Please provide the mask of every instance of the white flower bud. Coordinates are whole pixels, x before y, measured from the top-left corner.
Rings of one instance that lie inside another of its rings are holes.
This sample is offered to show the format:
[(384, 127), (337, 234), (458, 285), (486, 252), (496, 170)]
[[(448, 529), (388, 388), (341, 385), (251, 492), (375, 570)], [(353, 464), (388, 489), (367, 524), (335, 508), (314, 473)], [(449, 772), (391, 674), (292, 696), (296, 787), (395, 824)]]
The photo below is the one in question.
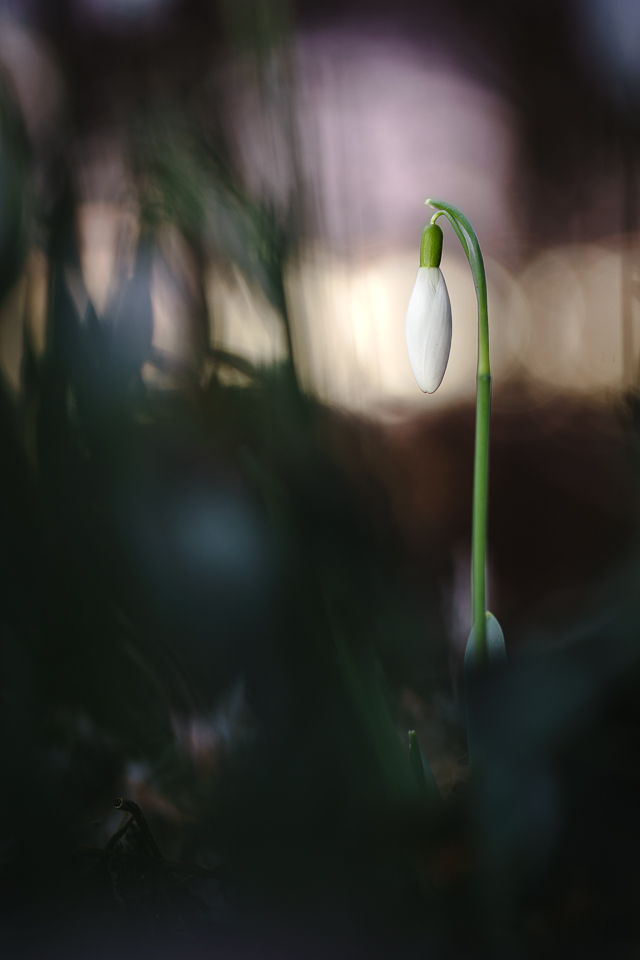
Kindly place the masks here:
[(438, 267), (419, 267), (417, 277), (406, 315), (406, 343), (412, 371), (421, 390), (426, 393), (432, 394), (437, 390), (443, 378), (447, 365), (450, 351), (452, 331), (452, 320), (450, 300), (443, 275)]

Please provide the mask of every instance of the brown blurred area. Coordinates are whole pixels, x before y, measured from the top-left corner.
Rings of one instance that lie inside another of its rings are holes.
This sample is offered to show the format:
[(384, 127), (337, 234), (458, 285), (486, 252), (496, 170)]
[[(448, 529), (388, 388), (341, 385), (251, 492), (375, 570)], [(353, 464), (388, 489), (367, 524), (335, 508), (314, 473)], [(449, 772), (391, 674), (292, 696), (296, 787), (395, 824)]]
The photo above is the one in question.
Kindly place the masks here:
[[(591, 402), (561, 395), (540, 397), (519, 389), (496, 397), (492, 420), (490, 505), (489, 605), (504, 626), (510, 650), (531, 639), (536, 632), (566, 627), (586, 603), (598, 579), (624, 558), (633, 546), (637, 530), (638, 506), (632, 416), (633, 404)], [(403, 418), (401, 423), (382, 424), (336, 417), (328, 428), (335, 455), (367, 495), (371, 512), (382, 534), (399, 543), (410, 559), (428, 575), (455, 586), (444, 591), (445, 617), (460, 657), (467, 637), (466, 624), (469, 595), (468, 545), (470, 541), (474, 424), (473, 407), (460, 404), (435, 414)]]

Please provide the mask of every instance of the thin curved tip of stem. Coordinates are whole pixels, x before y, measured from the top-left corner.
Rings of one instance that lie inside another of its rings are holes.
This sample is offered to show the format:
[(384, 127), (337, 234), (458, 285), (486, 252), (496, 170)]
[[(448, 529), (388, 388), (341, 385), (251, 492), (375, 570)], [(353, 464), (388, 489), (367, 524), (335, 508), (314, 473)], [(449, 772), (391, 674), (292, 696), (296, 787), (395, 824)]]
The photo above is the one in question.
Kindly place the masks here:
[(442, 202), (432, 198), (428, 198), (424, 201), (424, 205), (430, 206), (435, 212), (432, 217), (430, 223), (435, 223), (438, 217), (445, 214), (450, 218), (450, 214), (445, 210)]

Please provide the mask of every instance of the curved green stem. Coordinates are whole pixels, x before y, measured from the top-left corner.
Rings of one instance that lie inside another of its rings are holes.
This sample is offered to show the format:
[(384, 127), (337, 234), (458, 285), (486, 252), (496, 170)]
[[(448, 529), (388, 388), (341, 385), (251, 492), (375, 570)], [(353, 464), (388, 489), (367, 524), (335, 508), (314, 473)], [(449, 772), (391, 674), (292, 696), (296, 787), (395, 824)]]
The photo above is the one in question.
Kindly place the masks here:
[(446, 216), (459, 239), (467, 257), (473, 277), (478, 305), (478, 344), (477, 389), (472, 528), (472, 611), (474, 634), (474, 654), (478, 663), (486, 661), (487, 655), (486, 624), (486, 575), (490, 415), (491, 397), (491, 380), (486, 275), (482, 255), (475, 232), (471, 224), (461, 211), (452, 205), (440, 200), (428, 199), (424, 202), (436, 210), (430, 222), (434, 223), (439, 216)]

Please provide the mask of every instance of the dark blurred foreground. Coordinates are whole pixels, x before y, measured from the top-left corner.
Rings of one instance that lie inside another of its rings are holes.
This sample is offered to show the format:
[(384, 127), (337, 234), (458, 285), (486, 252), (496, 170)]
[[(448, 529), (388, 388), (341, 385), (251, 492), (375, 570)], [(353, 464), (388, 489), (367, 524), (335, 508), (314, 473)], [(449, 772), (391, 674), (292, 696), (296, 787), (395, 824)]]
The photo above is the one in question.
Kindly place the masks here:
[[(256, 371), (243, 363), (241, 385), (226, 385), (222, 373), (240, 360), (213, 355), (207, 375), (173, 393), (145, 391), (138, 374), (146, 340), (121, 357), (91, 312), (81, 324), (59, 268), (51, 266), (51, 338), (41, 361), (25, 356), (23, 399), (2, 404), (2, 567), (3, 935), (11, 956), (328, 956), (567, 955), (621, 955), (637, 941), (639, 745), (638, 684), (637, 401), (608, 406), (518, 393), (496, 399), (492, 509), (492, 605), (508, 633), (509, 662), (461, 686), (459, 620), (464, 621), (473, 410), (465, 407), (388, 428), (324, 409), (299, 391), (290, 365)], [(407, 760), (406, 731), (414, 727), (441, 789), (423, 796)], [(115, 796), (137, 802), (151, 830), (153, 845), (135, 830), (109, 848), (123, 815), (112, 807)], [(476, 776), (468, 776), (463, 699), (476, 718)], [(144, 256), (132, 283), (144, 285)], [(131, 316), (144, 319), (144, 296)]]

